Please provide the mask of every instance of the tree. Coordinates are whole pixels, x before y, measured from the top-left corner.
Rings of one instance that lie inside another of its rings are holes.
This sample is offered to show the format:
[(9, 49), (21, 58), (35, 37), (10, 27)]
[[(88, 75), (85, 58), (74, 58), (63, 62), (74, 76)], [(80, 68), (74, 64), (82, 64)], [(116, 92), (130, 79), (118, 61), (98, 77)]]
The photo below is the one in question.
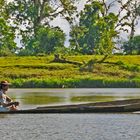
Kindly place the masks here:
[[(118, 24), (117, 23), (116, 28), (118, 28), (120, 30), (127, 31), (128, 33), (128, 27), (130, 30), (130, 34), (129, 38), (131, 39), (133, 38), (135, 34), (135, 30), (136, 26), (137, 25), (140, 18), (140, 1), (136, 0), (128, 0), (124, 2), (125, 1), (117, 0), (118, 4), (119, 2), (120, 8), (120, 9), (117, 16), (119, 17)], [(121, 12), (125, 13), (122, 17), (122, 14), (120, 13), (123, 13)]]
[[(70, 34), (71, 36), (71, 47), (74, 48), (79, 51), (79, 50), (83, 53), (89, 54), (94, 53), (104, 54), (106, 56), (112, 53), (113, 48), (117, 49), (117, 47), (115, 47), (115, 42), (116, 44), (119, 38), (119, 33), (120, 35), (121, 31), (125, 32), (130, 33), (129, 38), (129, 39), (133, 39), (135, 33), (136, 27), (140, 18), (140, 2), (136, 0), (127, 0), (123, 1), (119, 0), (113, 0), (109, 2), (105, 0), (88, 0), (88, 5), (86, 5), (84, 10), (80, 15), (80, 23), (75, 26), (72, 26)], [(118, 11), (115, 11), (116, 13), (111, 12), (114, 6), (118, 5)]]
[(14, 41), (15, 37), (14, 30), (10, 24), (8, 18), (9, 20), (9, 14), (7, 10), (7, 4), (5, 0), (0, 0), (0, 56), (11, 55), (9, 54), (15, 53), (16, 47), (16, 43)]
[[(28, 48), (21, 50), (20, 50), (19, 54), (25, 55), (29, 54), (27, 55), (42, 54), (48, 54), (52, 53), (58, 48), (63, 48), (64, 46), (65, 36), (61, 29), (57, 27), (56, 28), (52, 28), (46, 27), (41, 26), (37, 31), (36, 35), (36, 39), (31, 40), (31, 45), (28, 45), (28, 46), (28, 47)], [(33, 47), (29, 47), (29, 46), (31, 46)]]
[[(33, 48), (36, 50), (37, 50), (38, 46), (34, 45), (33, 44), (37, 43), (33, 41), (38, 38), (38, 34), (42, 29), (42, 27), (47, 28), (45, 29), (51, 28), (50, 23), (50, 21), (57, 17), (58, 16), (62, 16), (69, 21), (71, 21), (71, 17), (73, 13), (74, 10), (76, 10), (74, 6), (73, 5), (73, 1), (71, 0), (21, 0), (15, 0), (9, 4), (10, 6), (10, 11), (13, 23), (14, 23), (18, 31), (18, 34), (22, 36), (22, 43), (25, 48), (31, 48), (36, 46), (37, 48)], [(42, 37), (44, 33), (45, 32), (43, 32)], [(58, 37), (59, 36), (55, 37), (58, 38)], [(39, 46), (42, 47), (42, 45)], [(41, 30), (40, 28), (41, 26)]]
[[(112, 54), (112, 51), (114, 47), (114, 42), (113, 40), (116, 36), (117, 38), (117, 33), (115, 30), (115, 25), (118, 19), (113, 13), (107, 13), (107, 10), (103, 3), (95, 0), (96, 1), (93, 1), (89, 4), (85, 5), (85, 6), (84, 10), (80, 13), (80, 19), (79, 26), (75, 26), (71, 32), (71, 37), (72, 37), (71, 41), (71, 45), (74, 45), (78, 47), (76, 48), (80, 48), (81, 52), (84, 54), (102, 54), (105, 56)], [(76, 39), (77, 43), (73, 44)]]
[(132, 40), (131, 38), (129, 41), (124, 42), (123, 47), (122, 45), (122, 49), (124, 49), (124, 52), (127, 54), (135, 54), (140, 55), (140, 35), (138, 36), (134, 36)]
[(84, 33), (85, 31), (84, 30), (85, 28), (78, 25), (73, 25), (72, 24), (70, 33), (71, 39), (69, 40), (70, 42), (70, 46), (71, 50), (74, 50), (75, 52), (82, 53), (82, 47), (81, 49), (82, 40), (81, 39), (83, 35), (84, 37)]

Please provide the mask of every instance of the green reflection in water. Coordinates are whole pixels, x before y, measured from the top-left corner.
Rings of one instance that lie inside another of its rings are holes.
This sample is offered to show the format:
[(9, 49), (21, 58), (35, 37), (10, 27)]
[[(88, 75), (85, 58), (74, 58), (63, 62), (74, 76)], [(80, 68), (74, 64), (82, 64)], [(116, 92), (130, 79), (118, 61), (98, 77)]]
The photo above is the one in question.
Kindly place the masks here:
[(99, 102), (112, 101), (122, 99), (128, 99), (132, 97), (125, 97), (111, 96), (75, 96), (71, 98), (71, 101), (74, 102)]
[(41, 104), (39, 105), (43, 104), (46, 104), (57, 103), (62, 101), (62, 99), (58, 97), (44, 96), (29, 96), (26, 98), (22, 99), (22, 103), (27, 104), (31, 104), (35, 105), (36, 104)]
[[(16, 97), (15, 100), (21, 100), (19, 101), (23, 103), (21, 104), (25, 104), (28, 105), (26, 104), (30, 105), (28, 104), (33, 105), (38, 105), (49, 104), (62, 102), (63, 98), (62, 98), (55, 96), (48, 96), (47, 94), (41, 93), (31, 93), (27, 94), (22, 94), (22, 96), (21, 97), (17, 99)], [(14, 99), (14, 96), (13, 97)]]
[(67, 96), (67, 94), (62, 95), (63, 94), (56, 94), (49, 92), (25, 92), (27, 93), (13, 94), (10, 96), (13, 100), (18, 101), (22, 104), (20, 105), (40, 105), (57, 104), (65, 104), (69, 103), (70, 104), (74, 103), (87, 102), (103, 102), (107, 101), (122, 100), (135, 98), (139, 98), (136, 96), (130, 96), (124, 95), (126, 96), (111, 95), (89, 95), (83, 96), (86, 94), (77, 95), (77, 96), (74, 94), (68, 94), (70, 96)]

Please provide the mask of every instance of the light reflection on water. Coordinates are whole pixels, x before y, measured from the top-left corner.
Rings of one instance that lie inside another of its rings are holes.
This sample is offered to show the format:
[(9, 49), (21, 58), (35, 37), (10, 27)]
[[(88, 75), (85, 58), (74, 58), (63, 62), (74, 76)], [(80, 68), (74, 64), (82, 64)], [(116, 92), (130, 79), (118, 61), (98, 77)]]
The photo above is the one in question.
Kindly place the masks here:
[(140, 90), (139, 88), (135, 89), (131, 88), (130, 89), (122, 88), (112, 89), (114, 88), (96, 88), (92, 88), (82, 89), (75, 88), (71, 89), (9, 89), (8, 93), (7, 94), (15, 100), (20, 102), (20, 108), (33, 108), (39, 106), (51, 105), (70, 104), (79, 103), (96, 102), (105, 101), (120, 100), (134, 98), (140, 98)]
[(96, 114), (92, 113), (88, 114), (84, 113), (85, 114), (5, 114), (8, 115), (4, 118), (0, 119), (0, 125), (1, 127), (0, 132), (2, 140), (12, 139), (13, 140), (25, 140), (23, 139), (32, 140), (30, 139), (37, 140), (91, 140), (140, 140), (140, 122), (139, 120), (140, 116), (135, 114)]

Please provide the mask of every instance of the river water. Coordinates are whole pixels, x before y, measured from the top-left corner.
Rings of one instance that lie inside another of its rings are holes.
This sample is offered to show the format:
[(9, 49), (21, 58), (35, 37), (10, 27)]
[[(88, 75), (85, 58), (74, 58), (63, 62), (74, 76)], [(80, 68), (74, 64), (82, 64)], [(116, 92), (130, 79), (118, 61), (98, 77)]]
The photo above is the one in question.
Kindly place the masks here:
[[(24, 139), (31, 140), (140, 140), (140, 114), (120, 114), (116, 113), (114, 114), (110, 113), (110, 114), (93, 113), (91, 114), (4, 114), (0, 114), (0, 139), (3, 140), (9, 139), (12, 140), (26, 140)], [(59, 104), (69, 104), (85, 102), (91, 102), (111, 100), (119, 100), (131, 98), (140, 98), (140, 89), (11, 89), (8, 91), (8, 95), (13, 97), (16, 100), (20, 101), (21, 105), (20, 106), (21, 109), (32, 108), (39, 106)], [(33, 96), (36, 97), (31, 100)]]
[(117, 100), (121, 100), (135, 98), (140, 98), (140, 89), (138, 88), (134, 89), (132, 88), (126, 89), (128, 88), (116, 88), (118, 89), (108, 88), (75, 88), (71, 89), (10, 89), (7, 94), (12, 98), (15, 100), (20, 102), (20, 108), (23, 109), (34, 108), (40, 106), (53, 105), (72, 104), (82, 103), (93, 102), (99, 102)]

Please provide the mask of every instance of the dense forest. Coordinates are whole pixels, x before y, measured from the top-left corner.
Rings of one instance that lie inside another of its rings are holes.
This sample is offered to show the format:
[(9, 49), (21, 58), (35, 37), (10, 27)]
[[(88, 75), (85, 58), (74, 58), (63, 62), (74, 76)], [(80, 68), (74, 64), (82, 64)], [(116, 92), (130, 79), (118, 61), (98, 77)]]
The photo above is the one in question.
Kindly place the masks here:
[[(16, 0), (8, 2), (7, 0), (0, 0), (0, 56), (5, 56), (20, 55), (18, 56), (45, 55), (58, 53), (65, 54), (83, 54), (92, 55), (97, 54), (104, 55), (105, 58), (111, 55), (115, 50), (119, 50), (123, 54), (130, 54), (140, 55), (140, 35), (135, 36), (136, 27), (139, 21), (140, 15), (140, 2), (136, 0), (127, 0), (124, 2), (120, 0), (115, 0), (106, 3), (105, 0), (88, 0), (83, 10), (79, 11), (77, 10), (76, 3), (79, 0)], [(66, 35), (60, 27), (53, 27), (49, 23), (59, 16), (69, 22), (70, 28), (70, 43), (69, 47), (65, 47), (64, 43), (66, 39)], [(120, 32), (128, 32), (128, 39), (124, 41), (120, 39)], [(119, 8), (117, 13), (111, 12), (111, 8), (116, 5), (117, 4)], [(17, 46), (15, 42), (15, 38), (20, 38), (21, 47)]]

